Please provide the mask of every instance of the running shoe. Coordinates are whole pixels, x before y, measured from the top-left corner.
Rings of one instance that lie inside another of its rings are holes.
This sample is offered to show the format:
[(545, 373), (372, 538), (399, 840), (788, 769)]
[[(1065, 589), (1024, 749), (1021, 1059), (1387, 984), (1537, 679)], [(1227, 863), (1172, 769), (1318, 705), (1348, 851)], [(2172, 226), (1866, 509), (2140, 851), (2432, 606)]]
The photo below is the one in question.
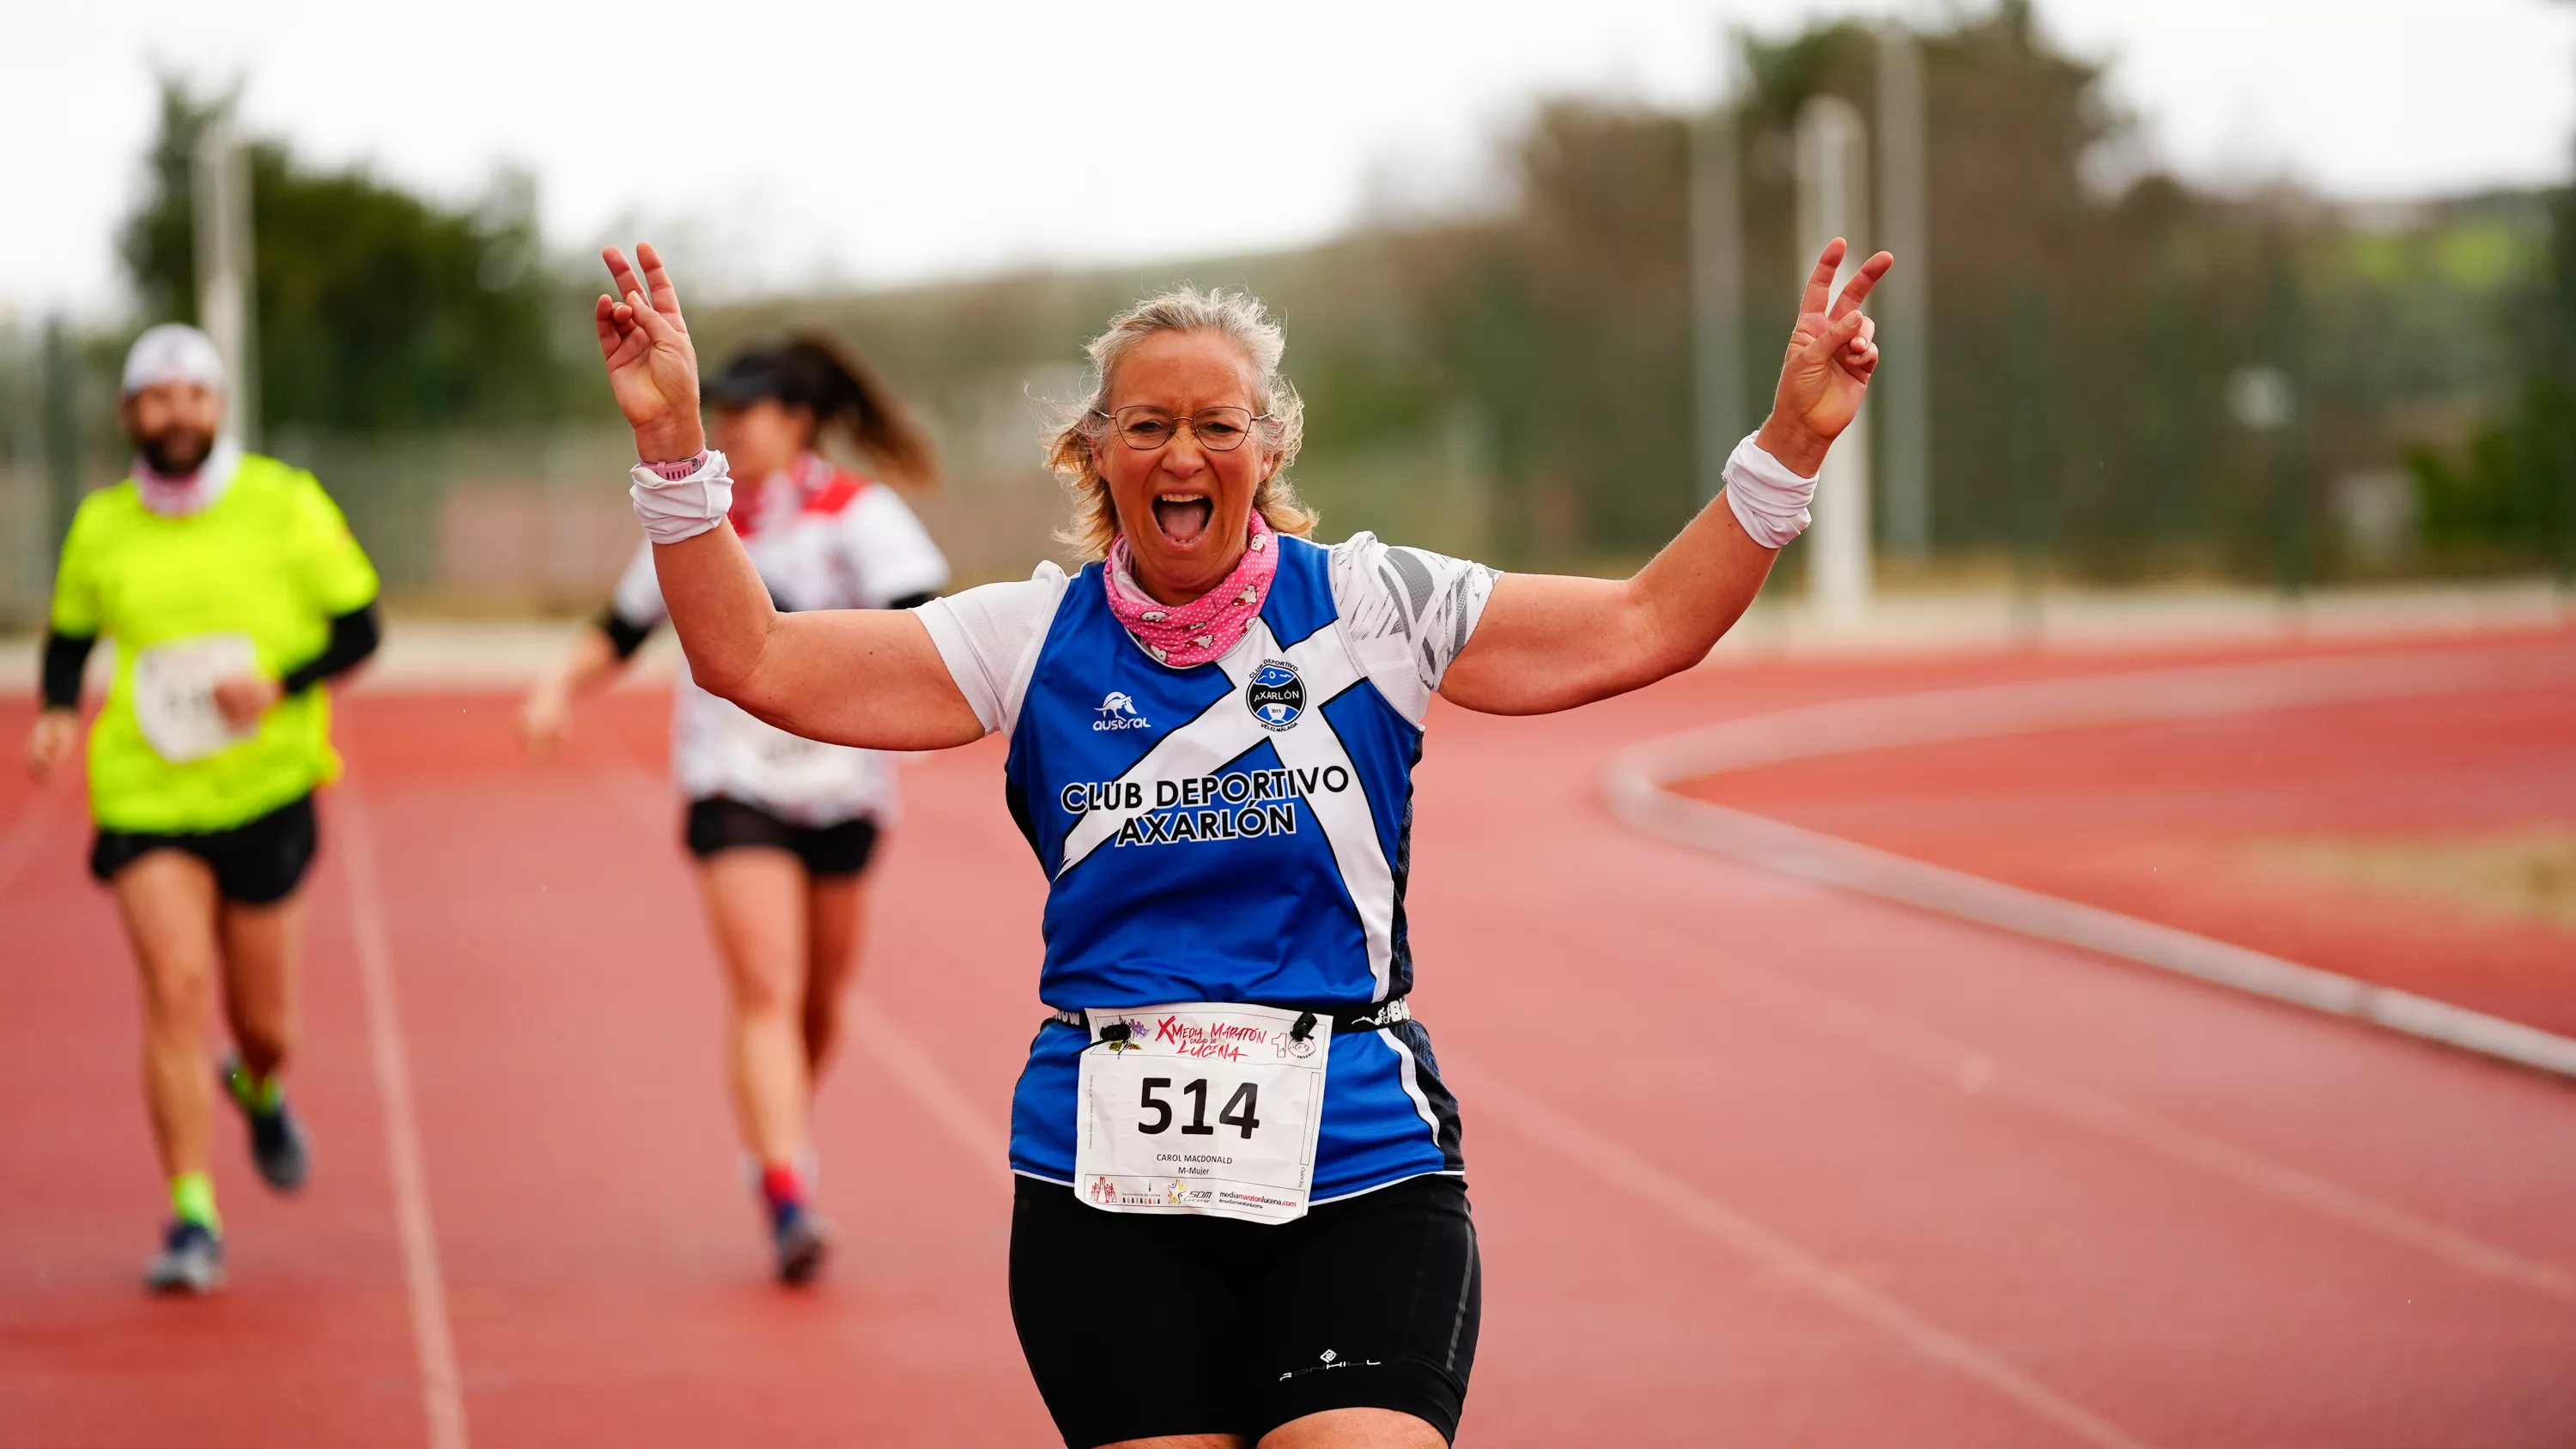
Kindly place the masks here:
[(144, 1285), (153, 1293), (206, 1295), (221, 1287), (225, 1278), (221, 1239), (214, 1231), (200, 1223), (184, 1219), (174, 1221), (166, 1231), (163, 1248), (148, 1265)]
[(787, 1202), (772, 1206), (772, 1232), (778, 1280), (787, 1285), (807, 1284), (819, 1273), (830, 1251), (834, 1235), (828, 1223), (801, 1203)]
[(251, 1155), (260, 1177), (273, 1189), (282, 1193), (297, 1191), (305, 1181), (309, 1167), (309, 1150), (303, 1129), (281, 1093), (268, 1109), (257, 1106), (233, 1086), (240, 1068), (237, 1057), (228, 1059), (221, 1070), (228, 1094), (240, 1109), (249, 1128)]

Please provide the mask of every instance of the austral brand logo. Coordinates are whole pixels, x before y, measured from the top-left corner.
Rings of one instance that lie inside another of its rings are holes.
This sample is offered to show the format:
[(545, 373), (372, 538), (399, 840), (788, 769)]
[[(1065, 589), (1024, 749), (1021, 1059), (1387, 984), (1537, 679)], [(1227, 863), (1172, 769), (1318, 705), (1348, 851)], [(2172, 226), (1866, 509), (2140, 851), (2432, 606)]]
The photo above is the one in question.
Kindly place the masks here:
[(1131, 696), (1121, 691), (1110, 691), (1097, 708), (1098, 717), (1092, 727), (1097, 732), (1149, 728), (1149, 722), (1139, 714)]
[(1306, 691), (1297, 669), (1285, 660), (1266, 660), (1254, 671), (1246, 690), (1246, 705), (1253, 716), (1266, 730), (1283, 731), (1293, 726), (1301, 719), (1306, 707)]

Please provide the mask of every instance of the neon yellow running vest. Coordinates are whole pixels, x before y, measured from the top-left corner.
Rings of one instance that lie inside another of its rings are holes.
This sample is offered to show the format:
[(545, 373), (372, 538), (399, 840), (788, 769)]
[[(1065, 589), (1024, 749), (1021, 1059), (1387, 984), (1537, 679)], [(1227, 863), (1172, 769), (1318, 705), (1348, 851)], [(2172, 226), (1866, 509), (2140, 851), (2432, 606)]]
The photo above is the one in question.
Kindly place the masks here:
[(378, 578), (338, 509), (312, 475), (265, 456), (245, 455), (228, 487), (209, 508), (185, 518), (165, 518), (146, 509), (131, 477), (82, 501), (65, 542), (50, 618), (57, 633), (116, 639), (116, 680), (89, 740), (88, 773), (93, 817), (104, 829), (186, 834), (232, 828), (277, 808), (337, 776), (340, 762), (330, 746), (328, 691), (318, 687), (283, 700), (265, 715), (256, 734), (203, 759), (172, 764), (147, 743), (133, 710), (134, 660), (141, 649), (211, 634), (247, 634), (262, 672), (278, 677), (319, 655), (328, 639), (330, 618), (364, 607), (378, 594)]

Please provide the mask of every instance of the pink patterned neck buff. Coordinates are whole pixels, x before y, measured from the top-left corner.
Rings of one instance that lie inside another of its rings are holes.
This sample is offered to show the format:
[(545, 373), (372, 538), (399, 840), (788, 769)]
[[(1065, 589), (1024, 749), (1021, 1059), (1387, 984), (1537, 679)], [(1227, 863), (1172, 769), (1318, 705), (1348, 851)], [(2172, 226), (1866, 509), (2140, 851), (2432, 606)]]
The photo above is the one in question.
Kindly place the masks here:
[(240, 463), (241, 451), (236, 439), (220, 435), (206, 458), (193, 473), (173, 476), (159, 473), (140, 455), (133, 460), (132, 473), (140, 499), (149, 511), (162, 517), (179, 518), (203, 511), (223, 495)]
[(1206, 593), (1184, 605), (1170, 606), (1156, 601), (1134, 582), (1131, 551), (1123, 534), (1113, 541), (1104, 568), (1106, 595), (1111, 612), (1155, 659), (1172, 668), (1188, 668), (1214, 661), (1238, 643), (1262, 607), (1278, 565), (1274, 535), (1257, 509), (1251, 513), (1247, 549), (1228, 577)]

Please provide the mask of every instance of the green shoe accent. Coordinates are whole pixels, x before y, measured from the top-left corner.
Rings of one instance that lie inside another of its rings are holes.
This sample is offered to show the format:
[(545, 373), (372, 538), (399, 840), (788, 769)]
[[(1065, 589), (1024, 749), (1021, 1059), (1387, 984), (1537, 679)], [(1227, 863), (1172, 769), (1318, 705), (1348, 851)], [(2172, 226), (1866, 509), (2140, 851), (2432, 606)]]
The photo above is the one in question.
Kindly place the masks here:
[(221, 1225), (215, 1202), (214, 1190), (210, 1175), (201, 1171), (177, 1174), (170, 1181), (170, 1199), (174, 1217), (182, 1221), (195, 1223), (219, 1234)]
[(280, 1078), (273, 1076), (263, 1081), (255, 1081), (236, 1058), (227, 1065), (225, 1077), (227, 1087), (236, 1101), (244, 1110), (262, 1114), (274, 1113), (283, 1100), (283, 1084)]

